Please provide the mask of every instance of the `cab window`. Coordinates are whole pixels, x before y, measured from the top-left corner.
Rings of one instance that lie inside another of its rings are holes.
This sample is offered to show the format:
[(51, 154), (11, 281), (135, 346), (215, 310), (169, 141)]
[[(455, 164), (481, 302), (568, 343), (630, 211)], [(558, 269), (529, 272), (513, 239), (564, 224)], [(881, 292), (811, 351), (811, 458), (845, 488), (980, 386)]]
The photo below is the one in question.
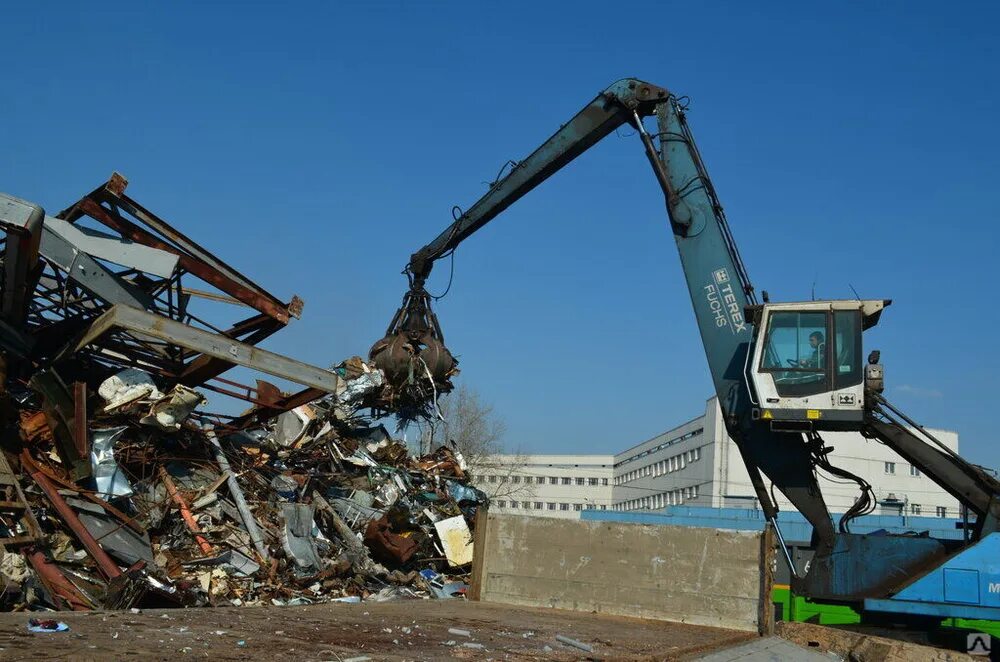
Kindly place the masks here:
[(769, 314), (764, 352), (761, 367), (763, 371), (772, 372), (779, 396), (804, 396), (827, 390), (827, 312), (802, 312), (786, 311)]
[(851, 311), (834, 311), (835, 352), (834, 357), (834, 388), (840, 389), (860, 384), (863, 379), (861, 353), (861, 314), (859, 310)]

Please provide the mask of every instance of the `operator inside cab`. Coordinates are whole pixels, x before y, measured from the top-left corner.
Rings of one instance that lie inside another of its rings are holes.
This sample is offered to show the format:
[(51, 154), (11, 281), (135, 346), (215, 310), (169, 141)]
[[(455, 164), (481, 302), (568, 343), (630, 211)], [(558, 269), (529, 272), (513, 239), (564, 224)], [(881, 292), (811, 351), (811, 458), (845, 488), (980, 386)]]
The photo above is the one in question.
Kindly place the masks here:
[(812, 354), (806, 358), (798, 360), (799, 366), (804, 368), (821, 369), (825, 366), (825, 341), (823, 333), (819, 331), (815, 331), (809, 335), (809, 344), (812, 349)]

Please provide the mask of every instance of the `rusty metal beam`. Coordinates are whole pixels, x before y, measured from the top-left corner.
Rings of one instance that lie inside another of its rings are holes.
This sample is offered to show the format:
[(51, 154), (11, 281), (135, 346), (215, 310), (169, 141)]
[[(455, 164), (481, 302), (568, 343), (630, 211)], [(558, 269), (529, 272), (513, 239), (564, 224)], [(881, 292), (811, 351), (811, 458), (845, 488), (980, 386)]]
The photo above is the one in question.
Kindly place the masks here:
[(143, 525), (116, 508), (93, 492), (85, 490), (70, 482), (53, 474), (43, 466), (36, 463), (30, 457), (26, 460), (22, 455), (22, 462), (32, 470), (36, 470), (41, 472), (60, 488), (76, 492), (79, 496), (88, 500), (104, 509), (106, 513), (114, 517), (141, 536), (146, 535), (147, 531)]
[(275, 298), (261, 289), (251, 289), (208, 264), (160, 239), (120, 215), (105, 208), (91, 198), (85, 198), (78, 202), (76, 207), (96, 220), (115, 230), (133, 241), (178, 255), (178, 265), (186, 271), (209, 283), (243, 303), (284, 323), (289, 321), (291, 309), (301, 310), (301, 302), (296, 303), (296, 298), (287, 306), (281, 303)]
[(180, 493), (166, 469), (161, 466), (159, 470), (159, 476), (167, 491), (169, 496), (175, 501), (181, 514), (182, 518), (194, 536), (202, 552), (206, 555), (210, 555), (214, 554), (214, 549), (210, 543), (202, 536), (202, 532), (188, 505)]
[(41, 207), (5, 194), (0, 194), (0, 227), (8, 233), (4, 246), (4, 286), (0, 303), (0, 308), (7, 321), (16, 326), (23, 324), (27, 311), (27, 304), (30, 296), (29, 285), (32, 273), (36, 270), (44, 213)]
[(88, 458), (90, 454), (90, 446), (87, 410), (87, 383), (78, 381), (73, 384), (74, 411), (73, 424), (73, 435), (77, 451), (82, 458)]
[[(239, 323), (221, 335), (238, 340), (249, 345), (255, 345), (284, 327), (280, 322), (264, 315), (259, 315)], [(188, 386), (196, 386), (222, 374), (232, 368), (232, 363), (210, 356), (202, 355), (191, 361), (185, 369), (178, 382)]]
[(198, 329), (165, 317), (127, 306), (116, 305), (95, 320), (81, 337), (65, 346), (56, 360), (67, 359), (111, 331), (117, 329), (123, 330), (142, 338), (150, 338), (189, 349), (218, 359), (232, 365), (239, 365), (317, 389), (322, 393), (335, 393), (340, 379), (336, 373), (249, 345), (227, 337)]
[(325, 391), (313, 388), (308, 388), (293, 394), (289, 395), (266, 407), (261, 407), (230, 421), (229, 425), (237, 429), (242, 428), (252, 422), (269, 419), (280, 414), (328, 395)]
[(77, 480), (90, 477), (92, 473), (91, 463), (88, 456), (79, 454), (74, 432), (74, 415), (75, 407), (72, 395), (56, 371), (52, 367), (36, 372), (29, 381), (29, 386), (43, 395), (42, 409), (45, 413), (47, 423), (52, 431), (57, 452), (65, 467), (70, 470), (73, 478)]
[(24, 555), (35, 570), (40, 580), (55, 602), (60, 600), (73, 611), (90, 611), (94, 606), (89, 601), (65, 576), (58, 567), (47, 558), (42, 552), (35, 548), (24, 550)]
[[(56, 487), (40, 469), (36, 468), (31, 471), (31, 476), (43, 491), (58, 513), (63, 521), (71, 530), (97, 564), (99, 569), (106, 579), (110, 580), (122, 574), (118, 566), (108, 555), (59, 493)], [(27, 454), (27, 450), (25, 450), (22, 457)]]

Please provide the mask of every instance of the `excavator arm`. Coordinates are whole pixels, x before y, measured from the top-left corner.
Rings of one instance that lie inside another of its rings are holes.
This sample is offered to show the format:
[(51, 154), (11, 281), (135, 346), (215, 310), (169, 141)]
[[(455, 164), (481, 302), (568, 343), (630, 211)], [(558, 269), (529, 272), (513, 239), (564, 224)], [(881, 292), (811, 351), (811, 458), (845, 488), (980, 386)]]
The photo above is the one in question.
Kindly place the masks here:
[[(881, 441), (901, 454), (978, 514), (976, 537), (998, 530), (1000, 483), (951, 452), (936, 450), (890, 413), (894, 410), (881, 395), (881, 365), (861, 366), (861, 332), (876, 324), (887, 301), (821, 301), (772, 304), (758, 303), (721, 206), (687, 124), (683, 103), (666, 89), (635, 79), (622, 79), (604, 90), (523, 161), (509, 163), (511, 170), (491, 184), (489, 190), (432, 241), (412, 255), (405, 269), (410, 286), (384, 337), (371, 348), (370, 357), (391, 383), (408, 384), (413, 401), (447, 390), (456, 363), (447, 349), (425, 285), (433, 266), (500, 213), (616, 129), (627, 124), (636, 130), (663, 195), (726, 429), (739, 448), (761, 508), (776, 530), (793, 577), (793, 587), (807, 595), (842, 600), (887, 596), (927, 568), (955, 551), (948, 544), (930, 539), (852, 535), (846, 527), (851, 518), (875, 506), (869, 484), (830, 464), (820, 430), (854, 430)], [(764, 482), (766, 476), (813, 526), (814, 563), (803, 577), (794, 566), (777, 525), (777, 509)], [(835, 530), (816, 478), (817, 469), (857, 481), (863, 493)], [(805, 343), (806, 336), (818, 338), (811, 358), (786, 353)], [(648, 132), (643, 119), (656, 116), (655, 132)], [(425, 375), (430, 388), (419, 389), (420, 375)]]
[[(637, 79), (621, 79), (605, 89), (525, 159), (511, 164), (511, 169), (437, 237), (412, 255), (406, 269), (411, 285), (384, 338), (373, 346), (370, 357), (393, 379), (411, 378), (415, 356), (439, 382), (455, 367), (424, 286), (434, 264), (511, 205), (618, 128), (627, 125), (636, 129), (664, 197), (714, 384), (729, 434), (739, 445), (760, 502), (768, 518), (775, 522), (777, 511), (760, 476), (761, 470), (817, 528), (820, 540), (831, 540), (834, 531), (814, 474), (812, 452), (800, 434), (776, 432), (752, 424), (752, 401), (745, 367), (752, 333), (743, 312), (758, 302), (713, 187), (685, 119), (683, 105), (669, 90)], [(642, 119), (656, 116), (656, 134), (648, 134)]]
[(407, 269), (417, 285), (422, 287), (435, 261), (445, 255), (515, 202), (619, 127), (633, 122), (633, 116), (645, 117), (653, 114), (670, 96), (668, 90), (634, 79), (623, 79), (609, 86), (531, 154), (519, 162), (510, 162), (511, 169), (506, 175), (492, 183), (488, 192), (432, 241), (411, 256)]

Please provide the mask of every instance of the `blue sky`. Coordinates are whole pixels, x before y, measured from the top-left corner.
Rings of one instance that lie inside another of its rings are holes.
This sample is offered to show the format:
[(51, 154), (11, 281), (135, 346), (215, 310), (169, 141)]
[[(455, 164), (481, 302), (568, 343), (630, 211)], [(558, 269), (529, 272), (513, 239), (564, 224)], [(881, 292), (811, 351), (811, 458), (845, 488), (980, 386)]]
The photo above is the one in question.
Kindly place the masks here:
[[(998, 245), (996, 183), (1000, 167), (997, 6), (990, 3), (631, 3), (610, 14), (608, 3), (388, 3), (101, 3), (21, 3), (5, 8), (6, 35), (0, 43), (6, 93), (0, 112), (0, 189), (58, 210), (119, 170), (130, 178), (129, 193), (284, 298), (296, 293), (306, 300), (305, 316), (264, 345), (322, 365), (361, 353), (382, 333), (405, 288), (400, 271), (410, 253), (447, 226), (452, 205), (470, 206), (507, 159), (521, 159), (610, 82), (630, 75), (691, 97), (689, 120), (755, 284), (779, 300), (843, 297), (889, 297), (895, 301), (865, 345), (882, 349), (890, 398), (922, 423), (960, 431), (964, 455), (986, 465), (1000, 465), (990, 414), (996, 409), (998, 315), (994, 287)], [(712, 388), (660, 195), (635, 136), (612, 136), (513, 207), (458, 250), (452, 292), (437, 307), (450, 347), (461, 356), (462, 380), (480, 392), (506, 418), (509, 446), (537, 452), (615, 452), (701, 413)], [(431, 291), (445, 288), (447, 268), (432, 276)]]

